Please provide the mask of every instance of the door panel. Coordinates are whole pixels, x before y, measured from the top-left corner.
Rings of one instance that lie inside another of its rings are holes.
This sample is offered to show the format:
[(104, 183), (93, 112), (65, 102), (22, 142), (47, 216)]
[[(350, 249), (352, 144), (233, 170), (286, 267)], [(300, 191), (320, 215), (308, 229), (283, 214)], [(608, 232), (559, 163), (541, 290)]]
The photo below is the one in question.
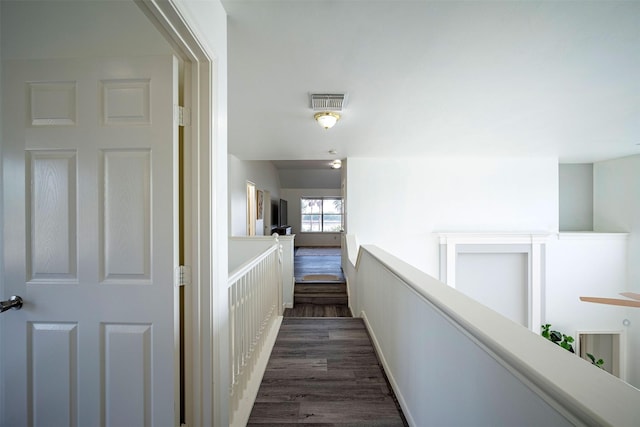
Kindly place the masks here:
[(150, 272), (151, 247), (150, 243), (151, 185), (150, 175), (151, 161), (151, 151), (146, 150), (110, 150), (101, 152), (101, 171), (99, 179), (103, 190), (100, 199), (101, 226), (100, 227), (103, 252), (100, 258), (103, 283), (117, 283), (118, 281), (148, 283), (151, 277)]
[(76, 152), (64, 150), (57, 151), (35, 150), (26, 152), (27, 186), (26, 208), (27, 230), (27, 281), (34, 282), (77, 281), (77, 250), (76, 185)]
[(177, 368), (176, 289), (173, 285), (173, 273), (177, 263), (177, 126), (172, 116), (177, 100), (177, 60), (171, 56), (131, 58), (6, 61), (3, 71), (4, 105), (3, 151), (5, 224), (4, 300), (11, 295), (21, 295), (25, 302), (22, 310), (2, 313), (0, 323), (5, 339), (13, 345), (1, 347), (5, 382), (5, 403), (0, 423), (8, 426), (177, 425)]

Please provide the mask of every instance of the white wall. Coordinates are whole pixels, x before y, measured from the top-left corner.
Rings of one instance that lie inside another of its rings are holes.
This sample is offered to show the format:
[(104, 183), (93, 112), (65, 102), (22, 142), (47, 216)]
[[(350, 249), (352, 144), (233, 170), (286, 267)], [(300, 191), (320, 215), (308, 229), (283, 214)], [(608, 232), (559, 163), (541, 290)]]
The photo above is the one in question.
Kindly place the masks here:
[(323, 189), (340, 187), (341, 174), (341, 170), (332, 169), (328, 167), (324, 169), (313, 169), (309, 168), (301, 169), (280, 169), (279, 173), (281, 185), (284, 188), (314, 188)]
[(228, 246), (229, 250), (228, 255), (229, 266), (228, 269), (229, 274), (232, 274), (244, 264), (250, 261), (274, 245), (275, 239), (268, 236), (245, 236), (243, 237), (230, 237), (228, 240)]
[[(627, 247), (626, 290), (640, 294), (640, 155), (594, 163), (594, 228), (598, 231), (624, 231), (629, 232)], [(628, 328), (628, 338), (629, 357), (633, 362), (629, 367), (629, 382), (640, 388), (640, 309), (626, 309), (631, 324)], [(620, 285), (608, 296), (614, 296), (623, 289)], [(625, 312), (618, 307), (618, 312)]]
[(375, 244), (433, 276), (438, 278), (439, 268), (438, 240), (433, 233), (440, 231), (554, 231), (558, 229), (558, 159), (548, 158), (450, 158), (396, 159), (349, 158), (346, 168), (346, 185), (347, 233), (356, 235), (361, 244)]
[(281, 198), (287, 200), (288, 214), (288, 220), (289, 224), (292, 228), (292, 233), (296, 235), (295, 240), (295, 246), (341, 246), (341, 237), (340, 233), (301, 233), (301, 205), (300, 201), (302, 197), (342, 197), (341, 190), (337, 188), (335, 189), (308, 189), (310, 188), (299, 189), (283, 188), (281, 191)]
[[(246, 226), (247, 220), (246, 185), (248, 180), (256, 184), (256, 189), (269, 191), (272, 200), (276, 200), (280, 198), (280, 184), (277, 170), (271, 162), (267, 161), (243, 161), (232, 155), (228, 155), (229, 208), (229, 234), (232, 236), (243, 236), (247, 234)], [(264, 225), (261, 220), (256, 228), (262, 232)], [(270, 204), (265, 200), (264, 209), (271, 209)]]
[(456, 289), (515, 322), (527, 327), (528, 323), (528, 255), (524, 253), (458, 253), (456, 263)]
[(593, 164), (560, 164), (559, 167), (559, 229), (562, 231), (589, 231), (593, 230)]
[[(587, 234), (562, 233), (548, 240), (546, 247), (547, 255), (546, 260), (545, 313), (542, 323), (551, 323), (554, 329), (578, 339), (578, 331), (619, 331), (628, 339), (634, 330), (623, 325), (624, 319), (629, 317), (633, 309), (621, 307), (583, 302), (579, 300), (579, 296), (615, 297), (625, 287), (626, 277), (625, 269), (627, 256), (627, 238), (623, 235), (591, 233)], [(637, 387), (637, 381), (628, 374), (633, 364), (637, 364), (637, 351), (628, 348), (625, 366), (626, 380)]]

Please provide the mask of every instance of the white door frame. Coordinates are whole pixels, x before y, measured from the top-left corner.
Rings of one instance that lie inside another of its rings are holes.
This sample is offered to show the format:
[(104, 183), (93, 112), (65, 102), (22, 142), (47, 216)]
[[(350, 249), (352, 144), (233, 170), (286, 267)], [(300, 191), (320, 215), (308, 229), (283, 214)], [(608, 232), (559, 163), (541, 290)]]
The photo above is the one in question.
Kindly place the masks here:
[(218, 112), (214, 91), (217, 87), (217, 61), (206, 49), (174, 0), (133, 0), (137, 4), (185, 62), (185, 106), (190, 106), (191, 114), (190, 126), (185, 126), (185, 262), (192, 267), (192, 284), (185, 289), (185, 297), (186, 423), (190, 426), (225, 426), (229, 424), (229, 382), (228, 337), (227, 264), (226, 191), (226, 145), (217, 139), (219, 123), (215, 119)]

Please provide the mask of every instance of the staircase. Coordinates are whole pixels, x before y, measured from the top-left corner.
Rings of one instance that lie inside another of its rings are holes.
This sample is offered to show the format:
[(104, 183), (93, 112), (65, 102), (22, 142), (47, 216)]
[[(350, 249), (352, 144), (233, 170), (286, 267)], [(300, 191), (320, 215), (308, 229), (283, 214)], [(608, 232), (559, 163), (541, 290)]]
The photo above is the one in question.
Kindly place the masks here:
[(294, 308), (284, 315), (308, 317), (351, 317), (345, 277), (342, 271), (340, 251), (335, 248), (314, 248), (301, 255), (301, 251), (306, 248), (299, 248), (296, 252), (294, 263), (294, 275), (295, 279), (294, 292)]
[(336, 305), (348, 305), (348, 297), (345, 281), (304, 281), (295, 283), (294, 292), (294, 304)]

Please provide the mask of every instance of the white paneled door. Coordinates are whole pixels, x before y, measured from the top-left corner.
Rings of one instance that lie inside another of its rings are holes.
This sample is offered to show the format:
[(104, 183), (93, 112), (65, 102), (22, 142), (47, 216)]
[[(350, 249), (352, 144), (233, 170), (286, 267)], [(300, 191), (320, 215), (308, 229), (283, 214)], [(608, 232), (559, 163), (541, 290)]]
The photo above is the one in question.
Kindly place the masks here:
[(0, 425), (7, 426), (170, 426), (178, 423), (176, 295), (173, 278), (177, 260), (177, 125), (173, 118), (177, 97), (177, 60), (170, 55), (130, 58), (5, 61), (3, 72), (3, 98), (4, 126), (2, 142), (4, 201), (4, 268), (0, 300), (17, 294), (24, 299), (23, 309), (2, 312), (0, 319), (4, 340), (1, 345), (4, 395)]

